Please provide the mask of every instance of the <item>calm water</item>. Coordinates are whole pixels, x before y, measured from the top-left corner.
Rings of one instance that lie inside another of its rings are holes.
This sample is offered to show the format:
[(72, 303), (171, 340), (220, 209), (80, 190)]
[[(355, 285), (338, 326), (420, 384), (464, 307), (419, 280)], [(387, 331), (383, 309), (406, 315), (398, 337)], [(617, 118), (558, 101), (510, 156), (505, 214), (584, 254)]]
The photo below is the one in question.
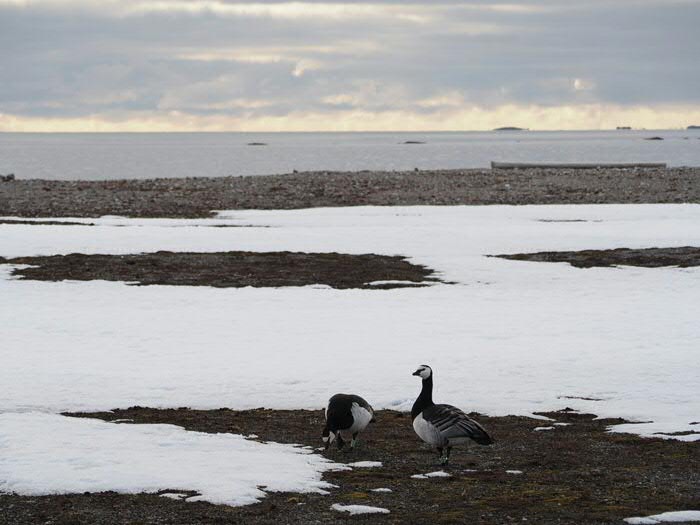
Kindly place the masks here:
[[(71, 179), (102, 179), (275, 174), (313, 170), (396, 170), (488, 167), (491, 161), (554, 162), (665, 162), (672, 166), (700, 166), (700, 131), (626, 131), (528, 132), (345, 133), (149, 133), (145, 134), (117, 133), (60, 133), (40, 134), (0, 133), (0, 174), (15, 173), (18, 178)], [(649, 136), (663, 136), (664, 141), (646, 141)], [(248, 146), (249, 142), (263, 142), (267, 146)], [(421, 141), (425, 144), (404, 144), (405, 141)]]

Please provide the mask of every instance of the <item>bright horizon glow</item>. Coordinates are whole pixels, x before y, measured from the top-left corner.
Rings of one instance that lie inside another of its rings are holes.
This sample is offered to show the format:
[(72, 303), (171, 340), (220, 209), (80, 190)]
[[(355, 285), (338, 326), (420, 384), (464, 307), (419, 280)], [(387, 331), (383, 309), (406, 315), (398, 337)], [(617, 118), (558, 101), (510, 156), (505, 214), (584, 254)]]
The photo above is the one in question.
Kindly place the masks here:
[[(175, 111), (109, 118), (98, 115), (81, 118), (31, 118), (0, 114), (0, 132), (277, 132), (407, 132), (488, 131), (505, 126), (514, 126), (534, 131), (568, 130), (573, 131), (614, 129), (619, 126), (629, 126), (635, 129), (682, 129), (700, 122), (700, 107), (673, 106), (661, 108), (608, 106), (598, 105), (553, 107), (505, 105), (494, 109), (472, 108), (422, 114), (403, 111), (371, 112), (360, 110), (338, 111), (332, 114), (295, 112), (280, 117), (231, 117), (219, 115), (202, 116)], [(252, 101), (248, 103), (252, 108), (261, 103)], [(242, 107), (247, 102), (239, 102)]]

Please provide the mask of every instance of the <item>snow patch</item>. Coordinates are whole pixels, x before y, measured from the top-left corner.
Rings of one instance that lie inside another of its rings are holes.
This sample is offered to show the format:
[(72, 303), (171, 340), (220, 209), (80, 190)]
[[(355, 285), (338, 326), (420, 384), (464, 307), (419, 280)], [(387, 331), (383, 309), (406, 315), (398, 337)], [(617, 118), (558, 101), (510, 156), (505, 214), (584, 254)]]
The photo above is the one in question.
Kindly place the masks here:
[(361, 462), (348, 463), (347, 466), (357, 468), (370, 468), (381, 467), (383, 466), (382, 462), (374, 461), (359, 461)]
[(696, 522), (700, 521), (700, 510), (691, 510), (687, 511), (680, 511), (668, 512), (656, 515), (645, 517), (639, 517), (625, 518), (624, 521), (631, 525), (654, 525), (662, 523)]
[(384, 493), (389, 493), (393, 492), (392, 489), (386, 488), (374, 488), (376, 489), (371, 489), (371, 492)]
[(388, 509), (377, 507), (361, 505), (350, 505), (332, 504), (331, 509), (336, 511), (341, 512), (349, 513), (350, 515), (371, 514), (389, 514), (390, 512)]
[(200, 494), (186, 499), (237, 506), (255, 503), (269, 492), (325, 493), (329, 485), (320, 479), (323, 472), (336, 469), (337, 465), (300, 447), (271, 443), (259, 443), (234, 434), (210, 434), (188, 431), (170, 424), (114, 425), (103, 421), (41, 413), (2, 413), (0, 417), (0, 473), (0, 491), (32, 496), (54, 494), (111, 491), (123, 493), (151, 493), (171, 489), (195, 491)]
[(443, 471), (437, 471), (428, 473), (412, 475), (411, 478), (416, 479), (442, 478), (451, 477), (451, 474)]
[(401, 280), (380, 280), (376, 281), (372, 281), (364, 284), (371, 286), (394, 285), (420, 286), (433, 285), (438, 283), (432, 283), (428, 281), (426, 282), (420, 282)]
[(545, 426), (541, 427), (538, 427), (534, 428), (534, 431), (546, 431), (553, 430), (556, 428), (553, 426)]
[(159, 494), (160, 497), (164, 497), (169, 499), (178, 500), (182, 500), (188, 497), (188, 495), (184, 493), (175, 493), (169, 492), (171, 493), (163, 493)]
[[(437, 271), (442, 279), (459, 284), (386, 291), (303, 288), (264, 288), (224, 289), (177, 286), (132, 287), (118, 282), (41, 282), (11, 279), (9, 265), (0, 265), (0, 283), (3, 365), (0, 369), (0, 411), (89, 411), (136, 405), (161, 407), (319, 409), (336, 388), (357, 389), (356, 378), (362, 377), (363, 394), (375, 408), (410, 410), (414, 397), (404, 387), (415, 365), (425, 361), (425, 348), (431, 348), (431, 363), (439, 379), (440, 398), (464, 409), (492, 415), (527, 415), (561, 406), (561, 392), (605, 393), (593, 411), (601, 418), (621, 417), (637, 423), (614, 426), (611, 430), (653, 437), (691, 430), (700, 410), (695, 343), (700, 335), (696, 307), (700, 268), (575, 268), (565, 264), (529, 263), (485, 257), (490, 254), (542, 251), (700, 245), (700, 205), (654, 205), (366, 207), (222, 212), (217, 219), (89, 219), (95, 227), (3, 225), (0, 257), (81, 253), (129, 254), (161, 250), (207, 252), (232, 250), (372, 253), (403, 256)], [(564, 221), (585, 217), (602, 223), (559, 223), (556, 228), (533, 220), (543, 217)], [(568, 398), (565, 403), (575, 410), (591, 412), (591, 402)], [(207, 228), (206, 224), (260, 224), (260, 228)], [(467, 393), (463, 387), (463, 370), (469, 370), (472, 384)], [(672, 438), (694, 442), (700, 435), (689, 434)], [(337, 355), (353, 356), (337, 367)]]
[(523, 471), (519, 470), (506, 470), (507, 475), (508, 474), (515, 475), (519, 475), (523, 474)]

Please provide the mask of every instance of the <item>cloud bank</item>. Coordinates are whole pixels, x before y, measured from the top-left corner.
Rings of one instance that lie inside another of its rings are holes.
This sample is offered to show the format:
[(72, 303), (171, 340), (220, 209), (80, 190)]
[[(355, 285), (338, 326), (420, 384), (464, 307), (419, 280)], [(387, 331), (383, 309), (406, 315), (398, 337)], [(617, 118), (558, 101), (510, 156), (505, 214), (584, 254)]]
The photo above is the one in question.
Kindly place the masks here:
[(680, 127), (700, 122), (700, 43), (695, 34), (700, 18), (700, 2), (679, 0), (495, 1), (446, 1), (298, 2), (201, 0), (0, 0), (0, 131), (145, 131), (248, 130), (252, 131), (488, 129), (508, 124), (536, 129), (594, 129), (628, 125), (636, 127)]

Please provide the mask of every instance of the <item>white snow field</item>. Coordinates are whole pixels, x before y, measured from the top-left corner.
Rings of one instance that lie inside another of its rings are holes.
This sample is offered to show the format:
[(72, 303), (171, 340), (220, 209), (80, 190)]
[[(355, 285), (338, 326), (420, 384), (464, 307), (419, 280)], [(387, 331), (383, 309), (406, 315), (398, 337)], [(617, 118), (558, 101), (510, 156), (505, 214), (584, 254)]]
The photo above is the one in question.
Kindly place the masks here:
[[(669, 436), (674, 432), (699, 430), (700, 400), (700, 268), (575, 268), (565, 263), (523, 262), (484, 257), (489, 254), (582, 249), (700, 246), (700, 205), (586, 205), (578, 206), (375, 207), (223, 212), (214, 220), (73, 219), (98, 226), (0, 225), (0, 257), (81, 253), (125, 254), (163, 250), (212, 252), (229, 250), (370, 253), (407, 256), (415, 263), (428, 265), (454, 284), (390, 290), (336, 290), (325, 287), (229, 288), (170, 286), (133, 286), (117, 282), (40, 282), (12, 279), (10, 265), (0, 265), (0, 336), (3, 365), (0, 369), (0, 457), (20, 446), (25, 453), (0, 466), (0, 490), (44, 491), (194, 489), (213, 501), (253, 501), (255, 485), (271, 485), (264, 467), (242, 460), (235, 475), (224, 471), (221, 446), (238, 462), (239, 447), (253, 447), (276, 464), (278, 454), (299, 467), (290, 467), (289, 490), (308, 490), (328, 465), (282, 447), (145, 426), (113, 425), (46, 415), (69, 410), (101, 410), (132, 406), (214, 408), (322, 408), (331, 394), (344, 391), (361, 394), (376, 408), (409, 409), (421, 385), (411, 374), (421, 362), (434, 367), (436, 400), (492, 415), (519, 414), (570, 407), (605, 417), (623, 417), (638, 423), (614, 426), (612, 430), (695, 441), (700, 435)], [(107, 462), (118, 475), (101, 478), (71, 458), (71, 447), (52, 464), (52, 451), (60, 452), (62, 436), (74, 434), (106, 443), (105, 455), (93, 456), (95, 473)], [(188, 475), (143, 476), (148, 467), (129, 469), (135, 462), (118, 448), (158, 450), (159, 465), (215, 451), (212, 461), (195, 459)], [(235, 486), (241, 475), (249, 481), (223, 495), (207, 485)], [(178, 434), (174, 446), (156, 448), (164, 433)], [(72, 474), (46, 475), (60, 466), (73, 466)], [(206, 228), (215, 224), (259, 226), (239, 228)]]
[(99, 420), (84, 420), (57, 415), (36, 413), (2, 413), (0, 417), (0, 492), (13, 492), (26, 495), (93, 492), (112, 490), (124, 493), (155, 492), (162, 490), (195, 490), (201, 495), (190, 497), (188, 501), (205, 500), (216, 504), (243, 505), (257, 502), (268, 491), (323, 492), (330, 486), (321, 480), (322, 471), (342, 468), (305, 448), (278, 444), (261, 444), (233, 434), (207, 434), (188, 431), (173, 425), (139, 425), (107, 423)]

